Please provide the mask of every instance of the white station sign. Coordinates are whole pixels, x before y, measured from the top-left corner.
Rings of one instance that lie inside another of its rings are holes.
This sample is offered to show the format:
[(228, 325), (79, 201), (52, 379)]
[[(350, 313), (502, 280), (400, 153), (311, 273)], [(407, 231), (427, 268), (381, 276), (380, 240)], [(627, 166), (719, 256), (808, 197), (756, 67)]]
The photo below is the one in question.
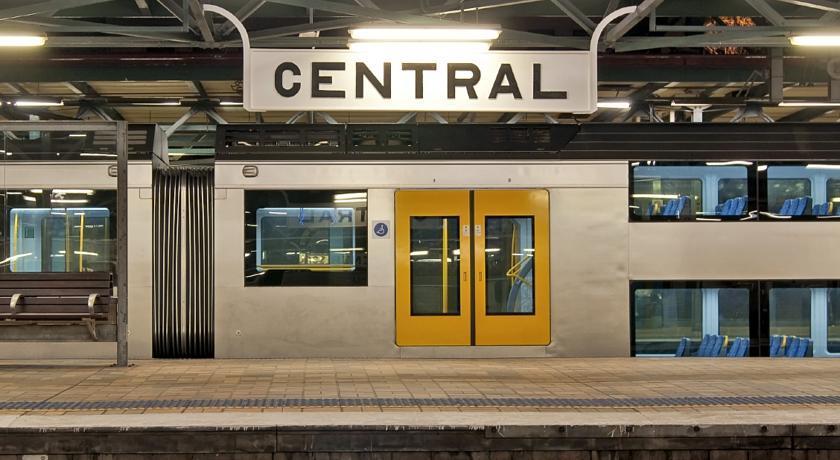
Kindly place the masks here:
[(282, 110), (287, 111), (479, 111), (588, 113), (594, 111), (590, 99), (592, 79), (589, 53), (584, 51), (554, 52), (487, 51), (463, 56), (446, 54), (446, 58), (403, 55), (374, 54), (342, 50), (305, 50), (251, 49), (247, 65), (244, 86), (248, 92), (246, 109), (252, 111)]
[[(248, 31), (234, 14), (220, 6), (204, 4), (204, 11), (220, 14), (233, 23), (240, 35), (243, 45), (243, 107), (249, 111), (417, 111), (591, 113), (597, 109), (597, 53), (600, 34), (612, 20), (637, 11), (635, 6), (620, 8), (607, 15), (593, 30), (589, 51), (491, 51), (458, 53), (446, 48), (430, 52), (396, 48), (369, 53), (347, 50), (251, 49)], [(446, 47), (446, 43), (428, 45)]]

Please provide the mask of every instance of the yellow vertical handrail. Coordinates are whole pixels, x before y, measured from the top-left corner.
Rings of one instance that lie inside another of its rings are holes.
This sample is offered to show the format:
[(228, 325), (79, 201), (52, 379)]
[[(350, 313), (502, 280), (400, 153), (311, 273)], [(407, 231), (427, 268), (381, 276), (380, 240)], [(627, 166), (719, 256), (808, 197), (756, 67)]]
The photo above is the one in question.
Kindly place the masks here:
[(444, 218), (442, 220), (443, 224), (442, 235), (442, 255), (441, 259), (442, 273), (442, 314), (448, 314), (448, 219)]
[(78, 253), (79, 267), (79, 272), (83, 272), (83, 263), (84, 241), (85, 218), (85, 214), (83, 211), (80, 216), (80, 224), (79, 247)]
[(14, 225), (13, 230), (12, 259), (11, 261), (12, 265), (12, 270), (13, 272), (17, 270), (16, 257), (14, 257), (18, 255), (18, 240), (19, 218), (19, 214), (15, 213)]

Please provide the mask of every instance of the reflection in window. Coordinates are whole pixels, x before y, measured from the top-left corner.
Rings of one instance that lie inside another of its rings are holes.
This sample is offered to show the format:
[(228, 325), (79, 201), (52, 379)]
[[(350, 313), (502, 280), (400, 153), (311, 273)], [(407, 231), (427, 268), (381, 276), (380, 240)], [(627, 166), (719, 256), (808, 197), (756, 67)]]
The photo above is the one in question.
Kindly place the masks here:
[(245, 284), (252, 285), (316, 286), (323, 285), (367, 285), (367, 193), (363, 191), (245, 191)]
[(410, 273), (411, 315), (460, 315), (460, 254), (459, 219), (456, 215), (447, 217), (410, 217)]
[(631, 208), (633, 217), (645, 219), (656, 218), (685, 219), (713, 219), (718, 220), (722, 217), (740, 217), (748, 214), (748, 170), (746, 165), (739, 164), (673, 165), (655, 165), (650, 162), (646, 164), (633, 163), (632, 174)]
[(840, 353), (840, 288), (829, 288), (827, 298), (828, 303), (827, 308), (827, 351), (830, 353)]
[(728, 336), (731, 340), (737, 337), (750, 338), (749, 324), (750, 290), (745, 288), (708, 288), (692, 287), (690, 288), (637, 288), (633, 289), (635, 333), (635, 354), (640, 355), (673, 355), (681, 339), (687, 336), (691, 341), (690, 353), (696, 353), (703, 335), (708, 334)]
[(5, 249), (8, 255), (2, 262), (2, 269), (14, 272), (113, 272), (115, 265), (114, 253), (115, 229), (114, 215), (115, 192), (83, 189), (30, 189), (30, 190), (6, 190), (6, 211), (4, 215), (7, 238)]
[(769, 319), (770, 335), (781, 335), (803, 337), (811, 337), (811, 288), (773, 288), (769, 290)]
[(533, 314), (535, 302), (534, 295), (535, 246), (534, 239), (533, 217), (487, 217), (485, 224), (485, 242), (486, 310), (487, 314)]

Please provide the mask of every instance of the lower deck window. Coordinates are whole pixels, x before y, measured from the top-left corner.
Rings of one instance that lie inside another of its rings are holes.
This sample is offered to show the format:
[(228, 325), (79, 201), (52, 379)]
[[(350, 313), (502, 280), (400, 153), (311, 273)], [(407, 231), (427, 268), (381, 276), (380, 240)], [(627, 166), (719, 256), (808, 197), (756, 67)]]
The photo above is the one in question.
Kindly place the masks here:
[(6, 236), (3, 250), (7, 255), (0, 264), (3, 270), (14, 272), (113, 272), (115, 265), (115, 192), (111, 190), (61, 189), (6, 190), (6, 209), (3, 215)]
[(253, 286), (350, 286), (367, 284), (367, 195), (366, 191), (340, 190), (323, 191), (245, 191), (245, 284)]
[(695, 282), (663, 284), (653, 282), (649, 284), (635, 282), (632, 291), (634, 329), (635, 338), (633, 344), (635, 355), (673, 355), (683, 337), (690, 339), (692, 345), (691, 352), (695, 352), (704, 335), (708, 334), (748, 338), (750, 334), (749, 320), (751, 293), (748, 287), (730, 287), (709, 283)]

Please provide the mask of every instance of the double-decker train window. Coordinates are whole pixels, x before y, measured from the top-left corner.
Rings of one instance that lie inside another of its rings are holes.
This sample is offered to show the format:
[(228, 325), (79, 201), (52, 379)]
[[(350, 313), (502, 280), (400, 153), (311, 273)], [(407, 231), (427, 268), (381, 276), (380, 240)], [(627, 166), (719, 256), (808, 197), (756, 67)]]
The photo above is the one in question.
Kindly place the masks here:
[(41, 189), (7, 190), (3, 192), (5, 200), (5, 210), (2, 217), (4, 238), (3, 251), (5, 255), (0, 263), (0, 270), (15, 272), (113, 272), (115, 268), (115, 239), (116, 225), (115, 220), (116, 192), (112, 190), (69, 189)]
[(367, 193), (363, 190), (328, 190), (306, 191), (293, 190), (277, 191), (245, 191), (245, 286), (367, 286)]
[(754, 206), (755, 198), (752, 163), (739, 161), (725, 162), (714, 162), (666, 163), (649, 161), (647, 162), (632, 162), (631, 167), (630, 194), (630, 215), (632, 220), (708, 220), (712, 221), (731, 220), (743, 220), (753, 218), (757, 213)]
[(696, 354), (705, 335), (718, 335), (734, 342), (738, 338), (745, 340), (751, 337), (750, 319), (756, 297), (753, 285), (737, 282), (714, 282), (694, 281), (678, 282), (636, 281), (631, 284), (631, 300), (633, 324), (633, 353), (637, 356), (649, 355), (674, 356), (682, 340), (688, 344), (687, 354)]

